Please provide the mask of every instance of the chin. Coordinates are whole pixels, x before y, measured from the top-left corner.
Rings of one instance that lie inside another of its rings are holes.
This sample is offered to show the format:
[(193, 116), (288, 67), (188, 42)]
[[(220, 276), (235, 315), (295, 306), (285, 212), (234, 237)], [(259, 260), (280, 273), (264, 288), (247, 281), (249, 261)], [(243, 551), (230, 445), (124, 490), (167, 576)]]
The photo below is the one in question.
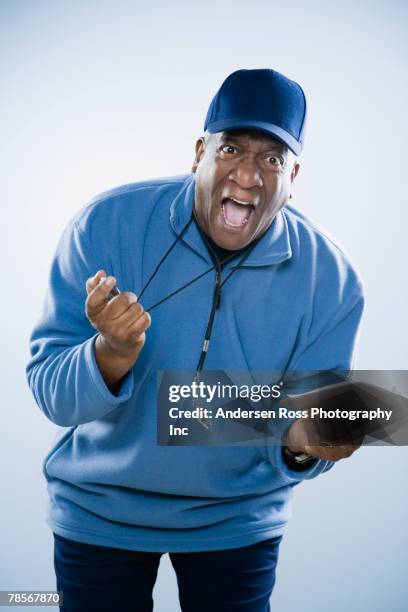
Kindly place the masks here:
[(223, 231), (221, 236), (221, 232), (217, 232), (211, 235), (212, 240), (220, 247), (226, 249), (233, 251), (241, 249), (249, 245), (252, 240), (245, 237), (236, 235), (235, 233), (230, 234), (225, 231)]

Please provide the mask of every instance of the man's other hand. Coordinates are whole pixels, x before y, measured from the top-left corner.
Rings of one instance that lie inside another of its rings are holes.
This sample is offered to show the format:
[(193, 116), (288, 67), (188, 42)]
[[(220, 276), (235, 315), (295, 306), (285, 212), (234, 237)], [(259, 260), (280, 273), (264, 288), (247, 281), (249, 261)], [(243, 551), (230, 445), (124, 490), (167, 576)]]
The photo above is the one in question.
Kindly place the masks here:
[(290, 427), (286, 435), (286, 445), (292, 452), (297, 453), (303, 452), (315, 458), (332, 461), (338, 461), (342, 459), (350, 457), (361, 445), (361, 441), (356, 440), (342, 444), (326, 445), (310, 444), (310, 440), (317, 440), (317, 433), (312, 430), (314, 426), (310, 419), (298, 419)]

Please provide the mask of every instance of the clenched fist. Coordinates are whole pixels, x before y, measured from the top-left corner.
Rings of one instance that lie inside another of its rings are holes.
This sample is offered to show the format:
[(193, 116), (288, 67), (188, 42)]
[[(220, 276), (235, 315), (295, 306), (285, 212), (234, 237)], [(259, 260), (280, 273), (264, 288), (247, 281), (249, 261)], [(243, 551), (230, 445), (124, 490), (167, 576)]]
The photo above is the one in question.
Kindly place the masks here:
[(95, 343), (95, 357), (102, 375), (107, 385), (111, 390), (115, 390), (123, 377), (134, 364), (145, 342), (145, 333), (151, 323), (150, 316), (137, 301), (136, 295), (131, 292), (123, 292), (107, 302), (107, 297), (116, 283), (116, 279), (111, 276), (107, 277), (104, 270), (99, 270), (95, 275), (86, 281), (87, 298), (85, 305), (86, 315), (92, 325), (99, 333)]
[[(291, 451), (305, 453), (315, 458), (324, 460), (335, 461), (350, 457), (361, 445), (362, 439), (354, 439), (351, 437), (341, 444), (327, 445), (323, 445), (315, 444), (320, 432), (316, 428), (316, 423), (311, 419), (298, 419), (290, 427), (286, 436), (286, 445)], [(310, 441), (315, 442), (313, 445)]]

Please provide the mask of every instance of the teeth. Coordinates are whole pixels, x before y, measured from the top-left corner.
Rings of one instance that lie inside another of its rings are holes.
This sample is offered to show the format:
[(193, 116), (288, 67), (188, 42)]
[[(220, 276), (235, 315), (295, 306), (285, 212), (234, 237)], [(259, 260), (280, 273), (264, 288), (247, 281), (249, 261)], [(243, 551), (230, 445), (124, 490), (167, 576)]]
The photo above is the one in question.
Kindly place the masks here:
[(239, 204), (244, 205), (253, 205), (253, 202), (251, 202), (241, 201), (233, 197), (228, 198)]

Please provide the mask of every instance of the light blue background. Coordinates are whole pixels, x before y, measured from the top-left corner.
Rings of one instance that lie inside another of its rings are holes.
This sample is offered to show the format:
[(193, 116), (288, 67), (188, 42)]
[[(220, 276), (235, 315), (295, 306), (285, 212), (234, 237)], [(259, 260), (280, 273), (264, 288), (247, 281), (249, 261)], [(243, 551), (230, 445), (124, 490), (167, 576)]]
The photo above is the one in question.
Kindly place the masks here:
[[(302, 83), (309, 101), (309, 124), (301, 171), (295, 185), (293, 203), (335, 237), (349, 253), (366, 283), (367, 305), (356, 366), (361, 369), (407, 369), (407, 247), (406, 144), (408, 140), (406, 113), (407, 89), (407, 2), (394, 0), (285, 2), (250, 0), (191, 2), (2, 1), (0, 5), (1, 119), (2, 257), (2, 318), (1, 385), (2, 389), (0, 543), (0, 589), (54, 589), (51, 533), (45, 522), (46, 492), (40, 463), (56, 437), (62, 434), (40, 413), (25, 383), (24, 369), (28, 356), (28, 337), (39, 311), (46, 287), (49, 266), (59, 235), (70, 217), (95, 194), (116, 185), (150, 177), (185, 173), (191, 166), (195, 138), (201, 134), (203, 120), (212, 95), (229, 72), (241, 67), (273, 67)], [(325, 475), (296, 489), (293, 517), (282, 544), (276, 589), (272, 599), (274, 612), (401, 612), (408, 609), (407, 448), (366, 448)], [(157, 612), (177, 612), (176, 582), (167, 558), (163, 558), (155, 593)]]

